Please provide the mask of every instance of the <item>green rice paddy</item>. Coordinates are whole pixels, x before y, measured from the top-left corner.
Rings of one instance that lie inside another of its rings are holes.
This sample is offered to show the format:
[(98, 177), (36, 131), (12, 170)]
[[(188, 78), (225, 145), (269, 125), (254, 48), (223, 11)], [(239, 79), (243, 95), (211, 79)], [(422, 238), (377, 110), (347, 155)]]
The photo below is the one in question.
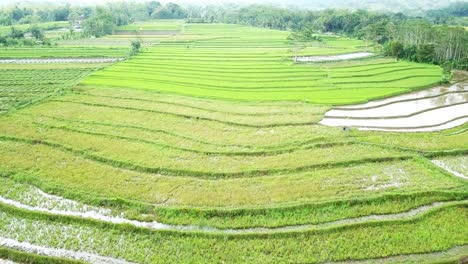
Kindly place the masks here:
[[(292, 60), (293, 52), (286, 42), (286, 32), (232, 25), (203, 25), (194, 24), (186, 26), (186, 34), (198, 34), (218, 37), (211, 39), (188, 42), (163, 42), (159, 45), (147, 49), (144, 53), (125, 62), (95, 73), (82, 82), (86, 85), (94, 85), (138, 88), (208, 98), (251, 101), (303, 101), (319, 104), (343, 104), (361, 102), (427, 87), (438, 83), (442, 75), (440, 68), (432, 65), (425, 65), (380, 59), (346, 64), (295, 65)], [(301, 55), (316, 55), (350, 53), (363, 50), (363, 42), (331, 36), (326, 38), (324, 46), (310, 47), (301, 51)], [(223, 37), (222, 29), (230, 34)]]

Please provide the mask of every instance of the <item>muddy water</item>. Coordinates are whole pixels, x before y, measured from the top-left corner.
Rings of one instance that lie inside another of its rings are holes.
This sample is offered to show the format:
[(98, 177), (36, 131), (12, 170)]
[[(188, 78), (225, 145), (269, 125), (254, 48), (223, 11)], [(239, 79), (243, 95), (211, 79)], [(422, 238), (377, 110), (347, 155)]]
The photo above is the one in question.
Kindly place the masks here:
[(335, 109), (362, 109), (372, 107), (380, 106), (394, 102), (406, 100), (418, 99), (438, 96), (443, 95), (448, 93), (467, 92), (468, 90), (468, 83), (458, 83), (452, 85), (448, 87), (444, 86), (439, 86), (429, 89), (419, 91), (401, 95), (380, 100), (371, 101), (367, 103), (363, 104), (359, 104), (351, 106), (338, 107)]
[(467, 176), (460, 172), (453, 170), (449, 165), (444, 162), (440, 160), (432, 160), (431, 162), (441, 168), (447, 171), (453, 175), (460, 178), (467, 180), (468, 180), (468, 176)]
[(347, 60), (363, 58), (368, 57), (374, 55), (373, 53), (365, 52), (359, 52), (357, 53), (343, 54), (339, 55), (323, 56), (303, 56), (294, 58), (296, 62), (317, 62), (336, 61)]
[[(458, 203), (460, 202), (438, 202), (428, 205), (423, 206), (404, 212), (392, 214), (375, 215), (371, 215), (354, 218), (344, 219), (329, 222), (315, 225), (313, 224), (298, 225), (269, 228), (257, 228), (235, 229), (222, 229), (206, 226), (184, 225), (171, 225), (155, 222), (144, 222), (122, 218), (105, 216), (94, 213), (81, 213), (56, 210), (51, 210), (25, 205), (16, 201), (7, 199), (0, 196), (0, 202), (19, 208), (32, 211), (44, 212), (56, 215), (74, 216), (76, 217), (93, 219), (116, 224), (129, 224), (138, 227), (147, 228), (157, 230), (169, 230), (209, 232), (232, 234), (257, 233), (286, 232), (314, 229), (322, 229), (339, 225), (349, 225), (373, 221), (396, 220), (407, 219), (426, 212), (433, 209), (452, 204)], [(0, 247), (2, 241), (0, 237)]]
[(155, 229), (159, 230), (162, 229), (167, 229), (172, 226), (167, 225), (157, 222), (142, 222), (134, 220), (130, 220), (125, 218), (119, 217), (114, 217), (102, 214), (98, 211), (92, 210), (93, 211), (80, 212), (64, 210), (50, 209), (46, 208), (27, 205), (14, 200), (4, 198), (0, 196), (0, 202), (18, 208), (27, 210), (32, 211), (42, 212), (56, 215), (69, 216), (92, 219), (97, 220), (108, 222), (116, 224), (128, 224), (140, 227)]
[(101, 256), (89, 253), (83, 252), (78, 252), (69, 250), (61, 249), (50, 248), (31, 244), (27, 242), (22, 242), (15, 240), (7, 238), (0, 237), (0, 246), (30, 253), (48, 256), (55, 257), (68, 258), (75, 259), (83, 261), (92, 263), (105, 264), (124, 264), (131, 263), (124, 260)]
[(396, 131), (407, 132), (432, 131), (437, 131), (450, 128), (461, 125), (468, 121), (468, 83), (461, 83), (448, 87), (437, 87), (427, 90), (358, 105), (335, 108), (326, 113), (324, 118), (320, 123), (327, 126), (346, 127), (356, 127), (363, 130)]

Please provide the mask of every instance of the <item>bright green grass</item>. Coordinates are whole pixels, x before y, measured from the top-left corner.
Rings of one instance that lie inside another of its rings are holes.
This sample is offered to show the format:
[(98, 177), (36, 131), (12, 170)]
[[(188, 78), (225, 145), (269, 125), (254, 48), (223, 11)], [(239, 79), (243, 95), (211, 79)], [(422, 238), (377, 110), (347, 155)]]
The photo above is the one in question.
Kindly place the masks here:
[[(149, 89), (162, 92), (183, 94), (198, 97), (255, 101), (305, 101), (321, 104), (343, 104), (357, 102), (364, 102), (370, 99), (392, 95), (430, 86), (437, 83), (441, 76), (441, 69), (436, 66), (377, 59), (372, 60), (329, 64), (296, 65), (292, 64), (293, 49), (286, 41), (287, 32), (233, 25), (213, 24), (208, 25), (188, 24), (185, 29), (187, 34), (218, 35), (216, 38), (188, 43), (168, 43), (149, 49), (132, 59), (96, 73), (82, 82), (88, 85)], [(301, 54), (318, 55), (357, 52), (363, 50), (361, 41), (325, 35), (325, 45), (304, 49)]]

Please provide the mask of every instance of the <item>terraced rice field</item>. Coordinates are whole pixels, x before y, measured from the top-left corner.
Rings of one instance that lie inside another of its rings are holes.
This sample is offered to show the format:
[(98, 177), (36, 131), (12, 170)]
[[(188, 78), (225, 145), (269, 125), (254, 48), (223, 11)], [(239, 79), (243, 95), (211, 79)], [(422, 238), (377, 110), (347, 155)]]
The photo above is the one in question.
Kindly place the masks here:
[(462, 125), (468, 121), (468, 83), (462, 82), (449, 87), (443, 86), (437, 87), (422, 91), (358, 105), (345, 107), (338, 107), (327, 112), (320, 124), (342, 127), (356, 127), (360, 129), (408, 132), (433, 131), (437, 131)]
[(38, 47), (30, 48), (21, 48), (11, 47), (9, 48), (0, 48), (0, 58), (4, 58), (8, 59), (13, 58), (49, 58), (53, 57), (58, 58), (86, 57), (125, 57), (128, 53), (129, 47), (111, 47), (113, 48), (105, 47), (57, 47), (45, 48)]
[(141, 22), (117, 28), (113, 35), (109, 35), (99, 38), (68, 40), (62, 40), (58, 41), (60, 47), (101, 47), (117, 48), (121, 47), (126, 48), (130, 47), (132, 41), (133, 41), (137, 38), (141, 40), (144, 48), (158, 44), (163, 41), (165, 42), (170, 41), (187, 41), (205, 38), (203, 36), (197, 35), (187, 35), (189, 34), (179, 35), (184, 25), (182, 20), (154, 20), (156, 21)]
[(57, 64), (33, 65), (13, 63), (11, 64), (0, 64), (0, 114), (11, 110), (24, 107), (33, 103), (41, 101), (50, 96), (61, 92), (74, 86), (83, 78), (98, 68), (106, 65), (104, 64), (84, 64), (80, 65), (66, 64)]
[[(369, 263), (454, 263), (468, 254), (467, 180), (454, 173), (466, 175), (468, 124), (437, 132), (406, 133), (352, 130), (325, 126), (319, 123), (334, 105), (350, 104), (424, 88), (438, 82), (442, 72), (436, 66), (373, 58), (358, 61), (312, 64), (293, 64), (293, 52), (285, 40), (288, 33), (233, 25), (209, 25), (187, 24), (184, 33), (203, 36), (204, 40), (162, 42), (125, 62), (121, 62), (92, 73), (90, 77), (50, 98), (0, 117), (0, 257), (16, 261), (46, 258), (49, 263), (71, 263), (76, 260), (95, 263), (351, 263), (363, 261)], [(327, 55), (362, 51), (362, 42), (332, 36), (327, 44), (301, 51), (308, 55)]]
[[(275, 101), (304, 101), (323, 104), (344, 104), (354, 102), (359, 102), (414, 90), (437, 84), (441, 77), (441, 69), (435, 66), (392, 61), (383, 59), (343, 64), (306, 65), (308, 64), (293, 65), (292, 51), (285, 41), (288, 32), (276, 31), (239, 26), (215, 25), (211, 26), (194, 24), (185, 26), (187, 34), (201, 34), (219, 36), (222, 29), (232, 32), (229, 37), (218, 37), (202, 41), (182, 42), (165, 42), (149, 49), (142, 55), (110, 68), (97, 72), (82, 83), (86, 85), (95, 85), (139, 88), (209, 98), (236, 100)], [(360, 49), (358, 41), (345, 39), (341, 40), (334, 36), (327, 37), (326, 44), (322, 47), (311, 47), (301, 52), (308, 55), (336, 54), (351, 52)]]
[(117, 28), (117, 31), (121, 30), (130, 31), (138, 31), (157, 30), (155, 31), (164, 30), (180, 30), (182, 29), (184, 25), (184, 21), (182, 20), (177, 20), (165, 19), (163, 20), (154, 20), (138, 22), (131, 24), (123, 26)]

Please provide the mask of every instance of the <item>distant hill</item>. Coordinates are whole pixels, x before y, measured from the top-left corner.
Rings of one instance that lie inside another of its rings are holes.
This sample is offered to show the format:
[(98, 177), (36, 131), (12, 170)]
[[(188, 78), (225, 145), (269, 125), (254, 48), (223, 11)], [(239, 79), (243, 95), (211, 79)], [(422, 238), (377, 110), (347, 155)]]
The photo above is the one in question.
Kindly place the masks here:
[(439, 9), (449, 5), (450, 4), (456, 2), (468, 2), (468, 1), (450, 0), (446, 0), (442, 1), (438, 0), (411, 0), (413, 1), (405, 0), (341, 0), (319, 1), (300, 0), (290, 1), (297, 6), (303, 6), (310, 9), (342, 8), (357, 9), (362, 9), (378, 11), (403, 12), (410, 12), (414, 14), (421, 14), (425, 11), (433, 9)]
[[(438, 0), (356, 0), (329, 0), (325, 1), (315, 0), (220, 0), (216, 1), (208, 0), (174, 0), (170, 1), (166, 0), (162, 0), (159, 2), (174, 2), (182, 4), (198, 4), (229, 3), (250, 4), (257, 3), (272, 4), (284, 7), (290, 6), (298, 8), (311, 9), (315, 10), (320, 9), (334, 8), (343, 9), (363, 9), (377, 11), (402, 12), (409, 14), (416, 15), (423, 14), (425, 11), (433, 9), (439, 9), (455, 2), (468, 2), (468, 0), (463, 1), (457, 0), (446, 0), (442, 1)], [(120, 1), (122, 0), (58, 0), (54, 1), (34, 0), (1, 0), (0, 5), (9, 5), (13, 3), (29, 3), (50, 2), (48, 3), (67, 2), (79, 5), (93, 5), (106, 2), (111, 2)], [(138, 1), (146, 1), (144, 0), (135, 0)]]

